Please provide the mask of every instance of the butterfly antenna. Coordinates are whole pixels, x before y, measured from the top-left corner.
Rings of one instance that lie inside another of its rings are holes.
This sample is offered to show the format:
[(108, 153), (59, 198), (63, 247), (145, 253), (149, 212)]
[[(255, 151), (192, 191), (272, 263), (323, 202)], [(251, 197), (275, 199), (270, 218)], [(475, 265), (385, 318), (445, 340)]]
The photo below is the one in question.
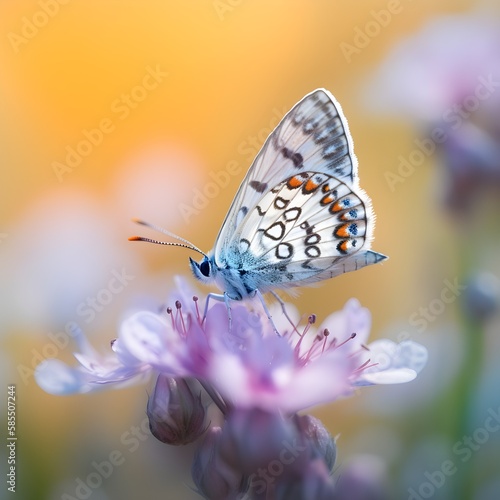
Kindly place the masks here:
[(175, 246), (193, 250), (197, 252), (206, 257), (206, 254), (197, 247), (187, 240), (167, 230), (153, 224), (144, 221), (140, 219), (134, 218), (133, 221), (139, 224), (150, 228), (184, 243), (165, 242), (144, 237), (134, 236), (128, 238), (129, 241), (143, 241), (151, 243), (169, 246)]

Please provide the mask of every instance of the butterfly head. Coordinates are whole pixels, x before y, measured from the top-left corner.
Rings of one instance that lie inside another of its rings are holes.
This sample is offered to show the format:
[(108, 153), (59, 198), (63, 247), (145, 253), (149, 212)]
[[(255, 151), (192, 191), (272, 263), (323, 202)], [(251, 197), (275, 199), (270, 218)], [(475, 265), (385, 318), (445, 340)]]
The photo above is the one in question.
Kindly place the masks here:
[(215, 274), (216, 269), (212, 258), (206, 255), (205, 255), (199, 263), (190, 257), (190, 265), (194, 275), (196, 278), (205, 283), (213, 281)]

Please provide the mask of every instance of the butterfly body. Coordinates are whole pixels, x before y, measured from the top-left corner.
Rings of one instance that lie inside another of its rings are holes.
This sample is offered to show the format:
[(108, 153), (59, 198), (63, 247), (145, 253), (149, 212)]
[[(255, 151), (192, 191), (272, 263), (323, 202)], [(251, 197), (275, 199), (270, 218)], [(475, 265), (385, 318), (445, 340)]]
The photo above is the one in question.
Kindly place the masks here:
[(370, 249), (374, 223), (374, 216), (368, 196), (358, 185), (357, 164), (347, 123), (340, 106), (330, 93), (321, 88), (307, 95), (289, 111), (268, 138), (241, 184), (218, 235), (214, 249), (199, 263), (191, 259), (190, 264), (195, 276), (206, 283), (215, 282), (229, 299), (240, 300), (254, 296), (257, 291), (261, 293), (311, 284), (382, 261), (387, 257)]

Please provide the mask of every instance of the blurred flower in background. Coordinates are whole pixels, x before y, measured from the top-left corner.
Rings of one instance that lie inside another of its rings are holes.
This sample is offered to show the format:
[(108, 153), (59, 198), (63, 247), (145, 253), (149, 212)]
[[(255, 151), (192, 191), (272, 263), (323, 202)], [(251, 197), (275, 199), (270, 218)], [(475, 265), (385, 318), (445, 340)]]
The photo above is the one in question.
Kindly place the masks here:
[(469, 208), (490, 189), (498, 197), (500, 183), (500, 21), (486, 12), (450, 15), (435, 18), (427, 23), (419, 32), (396, 45), (379, 67), (367, 90), (367, 101), (372, 109), (380, 113), (409, 117), (417, 124), (422, 135), (419, 143), (421, 151), (427, 156), (432, 156), (436, 150), (440, 157), (440, 194), (449, 208), (459, 211)]
[[(414, 34), (393, 47), (374, 75), (365, 94), (373, 112), (409, 119), (415, 126), (418, 134), (404, 171), (386, 173), (386, 179), (392, 189), (424, 164), (425, 159), (430, 160), (435, 170), (433, 177), (439, 197), (447, 211), (441, 217), (452, 216), (453, 243), (445, 259), (456, 263), (454, 274), (460, 286), (456, 323), (450, 325), (452, 336), (440, 334), (438, 327), (434, 332), (440, 340), (434, 342), (434, 351), (461, 352), (460, 368), (449, 385), (441, 389), (443, 399), (440, 403), (428, 401), (427, 415), (433, 415), (439, 425), (422, 433), (401, 473), (411, 498), (444, 498), (464, 499), (476, 498), (482, 478), (495, 478), (494, 468), (485, 465), (478, 474), (476, 453), (482, 445), (492, 450), (494, 439), (484, 430), (485, 422), (497, 415), (498, 400), (483, 392), (486, 397), (478, 398), (481, 386), (488, 385), (488, 377), (497, 376), (497, 370), (486, 369), (488, 348), (498, 342), (489, 337), (489, 332), (498, 328), (498, 306), (499, 302), (498, 273), (500, 195), (500, 21), (486, 9), (481, 11), (435, 17)], [(450, 357), (432, 360), (428, 371), (449, 371)], [(417, 465), (427, 462), (426, 469)], [(440, 348), (436, 344), (448, 343)], [(487, 438), (477, 436), (487, 433)]]

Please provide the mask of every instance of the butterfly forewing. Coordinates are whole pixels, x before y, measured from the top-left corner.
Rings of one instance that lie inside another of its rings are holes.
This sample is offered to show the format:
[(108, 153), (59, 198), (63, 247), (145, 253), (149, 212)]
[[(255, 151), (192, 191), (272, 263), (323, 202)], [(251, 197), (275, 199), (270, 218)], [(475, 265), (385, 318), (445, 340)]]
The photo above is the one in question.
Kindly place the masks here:
[(231, 244), (231, 240), (237, 237), (236, 233), (240, 232), (242, 222), (250, 217), (249, 213), (256, 207), (263, 196), (285, 180), (303, 172), (312, 171), (333, 176), (351, 186), (357, 186), (357, 161), (352, 150), (352, 143), (347, 124), (340, 106), (329, 92), (321, 88), (307, 95), (288, 112), (280, 123), (268, 138), (249, 170), (236, 195), (220, 231), (215, 248), (216, 259), (226, 253)]

